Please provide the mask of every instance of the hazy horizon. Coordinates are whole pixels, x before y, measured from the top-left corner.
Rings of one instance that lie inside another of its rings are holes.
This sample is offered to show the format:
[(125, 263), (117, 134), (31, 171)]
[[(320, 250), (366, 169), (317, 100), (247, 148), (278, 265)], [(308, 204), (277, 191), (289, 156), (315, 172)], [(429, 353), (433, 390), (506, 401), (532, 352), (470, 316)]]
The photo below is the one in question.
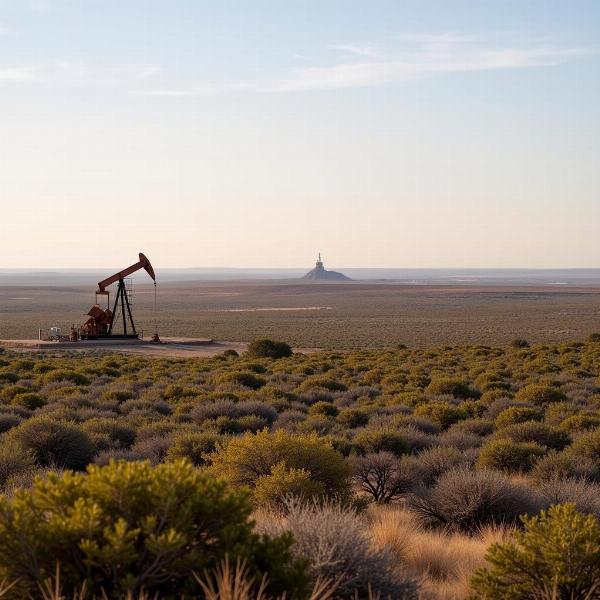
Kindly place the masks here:
[[(501, 285), (518, 286), (522, 285), (563, 286), (600, 286), (600, 268), (578, 269), (499, 269), (405, 268), (380, 268), (336, 267), (356, 283), (396, 283), (408, 285)], [(283, 268), (190, 267), (186, 268), (156, 268), (158, 284), (205, 282), (241, 282), (282, 281), (302, 283), (301, 277), (306, 273), (307, 268)], [(0, 286), (40, 287), (70, 285), (95, 287), (96, 282), (111, 273), (111, 269), (0, 269)], [(133, 274), (132, 278), (136, 284), (151, 285), (150, 281), (144, 272)], [(314, 282), (304, 282), (310, 285)]]
[(277, 3), (261, 0), (228, 3), (148, 0), (81, 2), (73, 0), (0, 0), (0, 205), (4, 209), (0, 231), (0, 268), (121, 268), (133, 262), (141, 248), (158, 268), (262, 268), (310, 268), (319, 249), (329, 268), (554, 268), (591, 268), (600, 263), (600, 43), (600, 5), (592, 0), (477, 3), (467, 0), (375, 0), (371, 2), (333, 0)]

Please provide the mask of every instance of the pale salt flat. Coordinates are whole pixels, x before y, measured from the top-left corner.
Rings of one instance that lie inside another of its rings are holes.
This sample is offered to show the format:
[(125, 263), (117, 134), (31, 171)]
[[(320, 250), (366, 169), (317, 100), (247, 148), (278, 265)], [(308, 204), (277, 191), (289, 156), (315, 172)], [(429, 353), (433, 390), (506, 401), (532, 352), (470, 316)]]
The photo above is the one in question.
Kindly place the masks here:
[(251, 308), (229, 309), (217, 309), (213, 312), (265, 312), (276, 311), (280, 312), (287, 311), (308, 311), (327, 310), (331, 310), (334, 308), (330, 306), (311, 306), (309, 307), (263, 307)]

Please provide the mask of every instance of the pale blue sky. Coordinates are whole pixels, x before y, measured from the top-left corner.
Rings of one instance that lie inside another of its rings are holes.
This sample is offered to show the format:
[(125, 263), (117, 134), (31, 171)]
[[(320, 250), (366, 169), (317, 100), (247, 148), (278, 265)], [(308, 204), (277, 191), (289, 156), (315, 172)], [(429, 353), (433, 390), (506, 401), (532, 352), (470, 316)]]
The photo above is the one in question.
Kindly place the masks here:
[(100, 267), (125, 264), (143, 249), (157, 266), (309, 266), (320, 249), (333, 267), (592, 267), (600, 264), (600, 3), (579, 1), (438, 0), (344, 1), (56, 0), (0, 0), (0, 203), (4, 212), (0, 234), (0, 267)]

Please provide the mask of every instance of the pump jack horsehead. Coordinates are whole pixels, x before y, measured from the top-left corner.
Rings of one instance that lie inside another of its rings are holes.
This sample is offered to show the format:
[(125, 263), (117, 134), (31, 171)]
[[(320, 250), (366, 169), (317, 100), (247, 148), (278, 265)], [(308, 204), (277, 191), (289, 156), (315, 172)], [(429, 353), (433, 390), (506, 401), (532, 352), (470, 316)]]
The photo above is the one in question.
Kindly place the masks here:
[[(149, 274), (153, 281), (156, 290), (156, 279), (154, 270), (149, 260), (143, 253), (139, 253), (139, 261), (119, 272), (99, 282), (96, 292), (96, 303), (87, 314), (90, 318), (80, 329), (81, 338), (93, 339), (98, 338), (137, 338), (138, 336), (132, 314), (131, 303), (125, 283), (125, 278), (139, 270), (144, 269)], [(119, 311), (122, 318), (123, 334), (115, 334), (113, 331), (115, 323), (115, 316)], [(110, 308), (110, 293), (107, 289), (112, 283), (117, 283), (117, 290), (112, 310)], [(107, 297), (107, 308), (102, 309), (98, 303), (98, 295)]]

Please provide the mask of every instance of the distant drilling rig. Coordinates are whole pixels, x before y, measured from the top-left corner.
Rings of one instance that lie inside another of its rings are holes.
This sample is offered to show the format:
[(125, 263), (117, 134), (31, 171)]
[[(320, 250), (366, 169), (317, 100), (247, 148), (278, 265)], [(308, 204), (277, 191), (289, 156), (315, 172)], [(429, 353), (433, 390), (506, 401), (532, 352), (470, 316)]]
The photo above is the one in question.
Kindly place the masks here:
[[(137, 271), (144, 269), (153, 280), (155, 289), (155, 311), (156, 309), (156, 279), (154, 270), (149, 260), (143, 253), (139, 253), (139, 261), (107, 278), (98, 283), (98, 288), (95, 293), (96, 302), (86, 314), (90, 317), (78, 330), (72, 328), (70, 337), (74, 341), (81, 339), (138, 339), (139, 335), (135, 325), (132, 312), (131, 292), (125, 279)], [(117, 282), (117, 288), (112, 309), (110, 307), (110, 293), (107, 288)], [(98, 296), (107, 296), (107, 308), (102, 308), (98, 301)], [(122, 332), (116, 332), (120, 321), (122, 325)], [(157, 333), (154, 333), (154, 341), (159, 341)]]

